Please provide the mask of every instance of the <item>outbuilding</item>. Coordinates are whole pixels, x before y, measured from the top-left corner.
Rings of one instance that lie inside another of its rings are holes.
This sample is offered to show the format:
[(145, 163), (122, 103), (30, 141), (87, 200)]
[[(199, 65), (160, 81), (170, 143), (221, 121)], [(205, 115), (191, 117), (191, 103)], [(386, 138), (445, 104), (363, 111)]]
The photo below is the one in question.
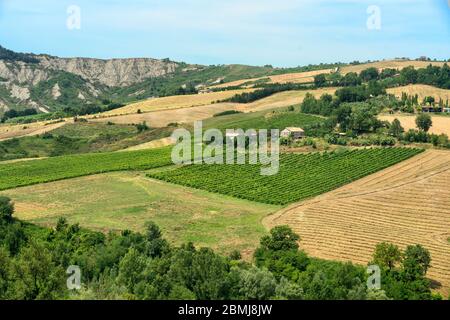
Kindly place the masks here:
[(288, 138), (298, 139), (302, 139), (306, 137), (305, 132), (302, 128), (292, 127), (288, 127), (281, 131), (281, 137)]

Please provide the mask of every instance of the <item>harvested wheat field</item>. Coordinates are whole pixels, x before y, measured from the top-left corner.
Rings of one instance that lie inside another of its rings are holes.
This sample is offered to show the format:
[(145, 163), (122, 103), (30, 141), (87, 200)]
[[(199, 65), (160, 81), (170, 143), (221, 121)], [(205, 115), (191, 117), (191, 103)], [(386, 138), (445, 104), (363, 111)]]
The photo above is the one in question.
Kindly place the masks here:
[(325, 69), (319, 70), (305, 72), (293, 73), (289, 73), (258, 78), (244, 79), (230, 82), (217, 85), (211, 86), (211, 88), (223, 88), (242, 85), (248, 82), (254, 82), (263, 80), (268, 79), (267, 83), (281, 83), (279, 84), (288, 83), (310, 83), (314, 81), (314, 76), (321, 74), (328, 74), (332, 73), (335, 69)]
[(199, 120), (203, 120), (212, 117), (214, 114), (229, 110), (234, 110), (237, 104), (227, 103), (219, 103), (205, 106), (201, 106), (157, 111), (138, 114), (136, 113), (125, 115), (105, 117), (93, 119), (89, 119), (89, 121), (96, 122), (110, 122), (118, 124), (134, 124), (141, 123), (144, 121), (153, 128), (165, 127), (171, 123), (190, 123)]
[(403, 248), (412, 244), (421, 244), (431, 252), (432, 264), (427, 276), (434, 281), (437, 289), (444, 294), (448, 294), (450, 287), (450, 196), (450, 152), (444, 151), (430, 150), (404, 162), (331, 192), (307, 201), (296, 204), (265, 219), (264, 223), (267, 228), (277, 225), (290, 225), (301, 237), (300, 246), (314, 257), (366, 264), (370, 261), (375, 247), (379, 243), (385, 241), (393, 242)]
[(143, 112), (158, 111), (163, 110), (184, 108), (198, 106), (202, 106), (211, 104), (221, 100), (227, 99), (237, 94), (253, 91), (253, 89), (246, 89), (244, 90), (234, 90), (215, 92), (201, 94), (185, 95), (171, 96), (159, 98), (154, 98), (127, 105), (127, 106), (109, 111), (101, 114), (101, 116), (109, 116), (130, 114), (135, 113), (139, 110)]
[(176, 140), (170, 137), (166, 137), (141, 144), (130, 147), (126, 149), (120, 150), (117, 152), (130, 151), (134, 151), (139, 150), (150, 149), (159, 148), (175, 144)]
[(326, 88), (317, 90), (305, 91), (289, 91), (278, 93), (263, 99), (248, 104), (230, 103), (220, 103), (208, 105), (156, 111), (138, 114), (136, 113), (124, 115), (96, 118), (93, 118), (88, 121), (101, 122), (111, 122), (119, 124), (135, 124), (145, 121), (152, 127), (164, 127), (171, 123), (191, 123), (198, 120), (204, 120), (212, 117), (216, 114), (224, 111), (233, 110), (244, 112), (262, 111), (277, 108), (287, 107), (301, 103), (308, 92), (318, 97), (325, 93), (333, 94), (336, 88)]
[[(430, 133), (439, 134), (446, 134), (450, 136), (450, 116), (432, 115), (432, 120), (433, 124), (429, 131)], [(406, 131), (410, 129), (416, 129), (416, 125), (415, 121), (417, 115), (407, 115), (401, 114), (397, 115), (381, 115), (378, 117), (380, 120), (392, 122), (392, 121), (397, 118)]]
[(404, 60), (385, 60), (387, 61), (382, 61), (363, 64), (357, 65), (348, 66), (341, 68), (340, 72), (345, 75), (350, 72), (354, 72), (359, 73), (364, 70), (368, 68), (374, 67), (380, 70), (387, 69), (387, 68), (398, 69), (400, 70), (406, 67), (411, 66), (417, 69), (424, 68), (431, 64), (434, 66), (438, 66), (442, 67), (445, 62), (424, 61)]
[(72, 121), (66, 118), (66, 121), (58, 122), (54, 123), (50, 122), (39, 122), (27, 124), (13, 125), (9, 125), (7, 124), (0, 126), (0, 141), (9, 139), (22, 137), (27, 136), (32, 136), (42, 134), (56, 129), (65, 125), (66, 123)]
[(417, 84), (415, 85), (411, 85), (394, 88), (387, 89), (387, 93), (393, 94), (401, 99), (402, 93), (406, 93), (408, 95), (412, 96), (417, 94), (419, 98), (419, 102), (423, 101), (424, 98), (428, 96), (433, 96), (438, 102), (441, 98), (445, 102), (450, 99), (450, 90), (442, 89), (435, 87), (427, 85), (421, 85)]

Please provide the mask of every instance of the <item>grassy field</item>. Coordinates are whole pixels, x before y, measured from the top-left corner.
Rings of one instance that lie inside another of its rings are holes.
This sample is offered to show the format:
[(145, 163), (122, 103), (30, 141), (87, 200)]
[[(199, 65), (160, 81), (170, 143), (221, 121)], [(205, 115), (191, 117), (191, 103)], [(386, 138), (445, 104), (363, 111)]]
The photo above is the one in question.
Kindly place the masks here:
[(10, 189), (16, 187), (36, 184), (95, 174), (116, 171), (149, 169), (169, 165), (172, 163), (171, 158), (171, 147), (139, 151), (83, 154), (48, 158), (38, 160), (24, 161), (4, 164), (0, 164), (0, 190)]
[(263, 220), (268, 229), (278, 225), (290, 225), (301, 237), (300, 245), (308, 253), (318, 258), (352, 262), (365, 265), (371, 260), (374, 249), (377, 244), (384, 241), (395, 243), (403, 249), (409, 245), (420, 244), (430, 251), (432, 261), (427, 276), (435, 281), (435, 286), (445, 295), (449, 295), (450, 285), (450, 244), (447, 240), (450, 236), (450, 190), (448, 186), (450, 179), (450, 151), (429, 150), (413, 158), (316, 198), (295, 204)]
[(105, 123), (92, 123), (77, 122), (75, 123), (68, 123), (63, 126), (42, 135), (22, 137), (8, 140), (0, 141), (0, 160), (7, 160), (25, 158), (57, 156), (73, 154), (116, 151), (170, 136), (174, 128), (162, 128), (150, 129), (142, 132), (138, 132), (137, 127), (130, 125), (109, 125)]
[(261, 165), (190, 165), (181, 167), (175, 170), (162, 170), (149, 174), (150, 177), (173, 183), (259, 202), (264, 203), (284, 205), (316, 196), (329, 191), (400, 162), (420, 153), (423, 150), (408, 148), (387, 148), (385, 149), (364, 149), (349, 151), (328, 153), (294, 154), (282, 154), (280, 158), (280, 166), (278, 174), (270, 176), (261, 176), (260, 171)]
[(15, 203), (16, 211), (15, 216), (22, 220), (46, 226), (54, 226), (59, 217), (66, 217), (70, 223), (77, 223), (86, 228), (102, 231), (131, 229), (137, 231), (142, 231), (146, 221), (154, 221), (161, 227), (166, 238), (176, 245), (191, 241), (200, 246), (212, 247), (222, 253), (228, 253), (236, 249), (248, 255), (257, 245), (260, 237), (266, 233), (261, 221), (264, 217), (280, 209), (279, 207), (255, 203), (166, 183), (146, 178), (143, 173), (117, 172), (113, 173), (78, 178), (10, 190), (0, 193), (12, 198)]

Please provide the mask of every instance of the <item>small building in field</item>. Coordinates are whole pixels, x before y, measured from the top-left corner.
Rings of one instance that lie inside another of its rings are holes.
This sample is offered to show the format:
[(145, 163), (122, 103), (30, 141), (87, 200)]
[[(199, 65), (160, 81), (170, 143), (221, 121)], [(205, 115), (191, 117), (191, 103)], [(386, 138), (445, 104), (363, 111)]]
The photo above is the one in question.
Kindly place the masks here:
[(281, 131), (281, 137), (288, 138), (292, 137), (294, 139), (302, 139), (306, 137), (305, 132), (302, 128), (292, 127), (288, 127)]

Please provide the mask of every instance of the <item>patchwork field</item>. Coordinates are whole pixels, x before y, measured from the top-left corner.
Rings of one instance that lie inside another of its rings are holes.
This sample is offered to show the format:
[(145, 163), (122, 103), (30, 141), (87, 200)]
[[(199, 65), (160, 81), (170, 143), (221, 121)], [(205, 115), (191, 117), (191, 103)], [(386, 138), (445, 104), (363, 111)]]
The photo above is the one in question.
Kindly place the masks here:
[(172, 123), (191, 123), (198, 120), (203, 120), (211, 117), (215, 114), (228, 110), (236, 110), (236, 104), (226, 103), (211, 104), (213, 105), (190, 107), (142, 113), (137, 115), (137, 113), (118, 116), (105, 117), (94, 119), (89, 119), (89, 121), (96, 122), (112, 122), (118, 124), (133, 124), (142, 123), (144, 120), (150, 127), (157, 128), (165, 127)]
[[(439, 134), (446, 134), (450, 136), (450, 116), (432, 115), (433, 124), (429, 131), (430, 133)], [(402, 114), (400, 115), (381, 115), (378, 117), (380, 120), (392, 122), (396, 118), (400, 121), (405, 130), (416, 129), (416, 125), (415, 121), (417, 115), (408, 115)]]
[(266, 98), (248, 104), (230, 103), (220, 103), (208, 105), (156, 111), (143, 113), (139, 114), (135, 113), (126, 115), (106, 117), (91, 119), (88, 121), (101, 122), (111, 122), (119, 124), (131, 124), (140, 123), (146, 121), (148, 125), (155, 128), (164, 127), (171, 123), (191, 123), (198, 120), (204, 120), (212, 117), (216, 114), (224, 111), (233, 110), (244, 112), (262, 111), (271, 109), (287, 107), (293, 105), (297, 105), (301, 103), (308, 92), (317, 97), (317, 98), (326, 93), (334, 93), (336, 89), (334, 88), (321, 89), (308, 91), (289, 91), (278, 93)]
[(393, 94), (399, 98), (401, 98), (403, 92), (413, 97), (416, 93), (419, 98), (419, 102), (423, 101), (424, 98), (430, 96), (434, 97), (437, 102), (441, 99), (445, 102), (450, 99), (450, 90), (442, 89), (433, 86), (416, 84), (415, 85), (411, 85), (393, 88), (387, 88), (387, 93)]
[(344, 75), (350, 72), (354, 72), (359, 73), (364, 70), (369, 68), (374, 67), (380, 70), (388, 68), (396, 69), (400, 70), (409, 66), (412, 66), (417, 69), (424, 68), (431, 64), (434, 66), (438, 66), (442, 67), (444, 64), (444, 62), (424, 61), (400, 60), (387, 60), (385, 61), (375, 62), (357, 65), (347, 66), (340, 69), (340, 73), (344, 74)]
[(124, 107), (112, 110), (101, 114), (103, 116), (108, 116), (130, 114), (135, 113), (139, 110), (143, 112), (183, 108), (209, 105), (217, 101), (226, 99), (241, 93), (253, 91), (253, 89), (246, 89), (244, 90), (234, 90), (188, 95), (183, 95), (149, 99), (135, 103), (130, 104)]
[(442, 293), (448, 294), (450, 287), (450, 221), (450, 152), (430, 150), (409, 160), (331, 192), (307, 201), (295, 204), (264, 220), (267, 229), (276, 225), (290, 225), (301, 237), (300, 245), (308, 253), (316, 257), (365, 264), (369, 262), (376, 244), (385, 241), (396, 243), (402, 247), (412, 244), (421, 244), (431, 251), (432, 263), (428, 275)]
[(16, 125), (9, 125), (5, 124), (0, 126), (0, 141), (16, 137), (26, 136), (30, 136), (42, 134), (54, 130), (63, 126), (72, 120), (68, 120), (64, 122), (59, 122), (55, 123), (50, 121)]
[(212, 86), (212, 88), (223, 88), (242, 85), (248, 82), (254, 82), (267, 80), (266, 84), (267, 83), (279, 83), (281, 84), (289, 82), (294, 83), (310, 83), (314, 81), (314, 76), (321, 74), (327, 74), (332, 73), (335, 69), (325, 69), (321, 70), (311, 71), (306, 72), (294, 73), (290, 73), (265, 77), (248, 79), (244, 79)]
[(280, 166), (278, 174), (270, 176), (261, 175), (261, 165), (192, 165), (184, 166), (174, 170), (162, 170), (149, 174), (150, 177), (169, 182), (199, 189), (264, 203), (283, 205), (312, 197), (329, 191), (407, 159), (423, 151), (422, 150), (409, 148), (387, 148), (385, 149), (364, 149), (340, 152), (301, 154), (281, 154), (280, 159)]
[(261, 204), (187, 188), (149, 179), (141, 173), (119, 172), (78, 178), (10, 190), (0, 193), (12, 198), (15, 203), (16, 211), (15, 216), (25, 221), (47, 226), (54, 226), (59, 217), (66, 217), (70, 223), (80, 223), (81, 226), (95, 230), (103, 231), (128, 229), (142, 232), (146, 221), (154, 221), (161, 227), (166, 238), (177, 245), (191, 241), (198, 246), (212, 247), (222, 253), (229, 253), (233, 250), (241, 250), (246, 258), (257, 245), (260, 237), (267, 232), (260, 221), (269, 214), (278, 211), (280, 207)]

